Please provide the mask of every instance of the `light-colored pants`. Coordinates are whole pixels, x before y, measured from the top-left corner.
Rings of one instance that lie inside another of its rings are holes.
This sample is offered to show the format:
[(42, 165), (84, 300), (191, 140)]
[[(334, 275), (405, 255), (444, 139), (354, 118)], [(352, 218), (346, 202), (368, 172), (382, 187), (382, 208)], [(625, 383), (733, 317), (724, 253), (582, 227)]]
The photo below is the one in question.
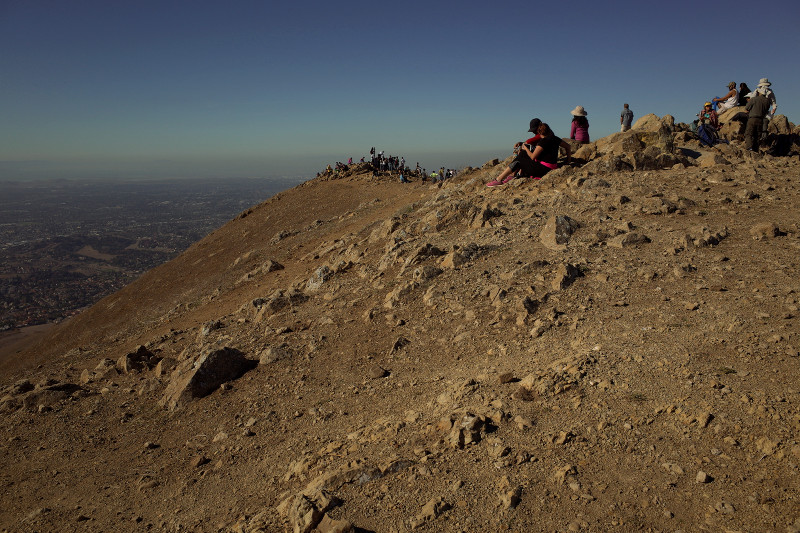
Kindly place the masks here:
[(620, 132), (624, 132), (629, 130), (630, 128), (630, 126), (621, 125)]

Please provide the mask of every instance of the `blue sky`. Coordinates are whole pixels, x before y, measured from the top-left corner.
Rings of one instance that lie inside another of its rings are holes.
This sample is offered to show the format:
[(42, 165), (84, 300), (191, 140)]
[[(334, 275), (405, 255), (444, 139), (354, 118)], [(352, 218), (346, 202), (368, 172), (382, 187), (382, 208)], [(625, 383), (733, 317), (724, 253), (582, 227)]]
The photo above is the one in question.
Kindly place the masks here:
[(694, 2), (480, 2), (472, 1), (341, 2), (169, 1), (0, 0), (0, 180), (57, 177), (140, 177), (311, 176), (330, 162), (365, 156), (372, 145), (427, 167), (477, 165), (492, 157), (505, 157), (514, 141), (525, 138), (529, 119), (538, 115), (559, 135), (568, 136), (572, 109), (578, 104), (587, 108), (592, 139), (617, 131), (622, 104), (628, 101), (637, 118), (647, 113), (671, 114), (679, 121), (690, 122), (706, 99), (724, 94), (729, 80), (754, 86), (762, 76), (771, 79), (781, 113), (800, 123), (800, 105), (791, 99), (799, 94), (800, 6), (795, 0), (753, 3), (738, 0), (706, 3), (702, 9)]

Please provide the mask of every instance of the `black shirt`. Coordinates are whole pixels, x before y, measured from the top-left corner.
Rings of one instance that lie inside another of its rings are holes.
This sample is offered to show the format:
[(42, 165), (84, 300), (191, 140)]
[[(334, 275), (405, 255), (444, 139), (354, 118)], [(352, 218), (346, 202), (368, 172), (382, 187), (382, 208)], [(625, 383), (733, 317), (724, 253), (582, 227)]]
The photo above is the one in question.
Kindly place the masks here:
[(553, 134), (552, 136), (541, 138), (538, 144), (543, 150), (538, 157), (539, 160), (552, 164), (557, 164), (561, 139)]

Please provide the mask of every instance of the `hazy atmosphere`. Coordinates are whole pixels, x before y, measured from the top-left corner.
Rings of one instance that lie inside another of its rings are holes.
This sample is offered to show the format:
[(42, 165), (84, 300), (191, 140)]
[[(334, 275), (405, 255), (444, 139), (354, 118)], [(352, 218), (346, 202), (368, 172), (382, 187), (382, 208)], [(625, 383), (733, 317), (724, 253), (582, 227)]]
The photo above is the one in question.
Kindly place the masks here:
[(698, 3), (585, 2), (527, 5), (509, 2), (493, 3), (406, 2), (402, 4), (375, 2), (306, 3), (268, 2), (57, 2), (5, 0), (0, 6), (0, 115), (0, 180), (85, 177), (226, 177), (311, 176), (328, 163), (366, 156), (371, 145), (428, 167), (482, 164), (488, 158), (506, 155), (512, 143), (524, 137), (529, 119), (536, 115), (550, 123), (557, 135), (568, 136), (571, 110), (580, 104), (588, 110), (592, 140), (616, 131), (623, 102), (628, 102), (637, 119), (647, 113), (672, 114), (679, 122), (690, 122), (705, 100), (725, 94), (728, 81), (745, 82), (753, 89), (761, 77), (770, 78), (780, 113), (798, 121), (800, 77), (796, 67), (800, 13), (796, 2), (720, 2), (698, 7)]

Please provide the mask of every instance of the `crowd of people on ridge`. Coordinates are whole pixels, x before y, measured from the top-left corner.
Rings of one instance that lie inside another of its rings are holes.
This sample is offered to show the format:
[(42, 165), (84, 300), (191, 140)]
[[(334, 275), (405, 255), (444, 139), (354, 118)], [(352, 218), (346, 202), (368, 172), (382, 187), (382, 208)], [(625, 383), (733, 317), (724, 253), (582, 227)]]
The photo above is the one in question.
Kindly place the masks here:
[[(745, 122), (745, 149), (758, 152), (759, 142), (766, 137), (767, 126), (777, 111), (777, 102), (774, 91), (770, 88), (771, 84), (767, 78), (761, 78), (755, 91), (751, 91), (746, 83), (741, 83), (737, 91), (735, 82), (728, 83), (728, 92), (720, 97), (716, 97), (705, 103), (694, 124), (694, 129), (703, 142), (705, 137), (701, 133), (708, 132), (712, 134), (711, 146), (715, 142), (728, 142), (715, 135), (720, 127), (719, 114), (736, 107), (745, 106), (744, 110), (734, 115), (729, 119)], [(497, 187), (508, 183), (516, 178), (527, 178), (540, 179), (548, 172), (558, 167), (559, 148), (565, 151), (567, 164), (571, 164), (571, 148), (570, 144), (555, 136), (548, 124), (542, 123), (540, 119), (534, 118), (530, 123), (529, 132), (536, 133), (534, 137), (514, 145), (514, 158), (509, 166), (504, 169), (498, 177), (488, 182), (486, 187)], [(589, 143), (587, 111), (580, 105), (570, 112), (573, 116), (569, 139), (581, 144)], [(626, 102), (620, 115), (620, 132), (628, 131), (631, 127), (634, 115)]]
[[(405, 158), (389, 155), (385, 155), (383, 150), (379, 151), (372, 147), (369, 154), (369, 160), (365, 157), (360, 158), (359, 164), (367, 164), (374, 178), (384, 173), (391, 175), (396, 172), (401, 183), (412, 183), (412, 177), (420, 180), (423, 184), (429, 180), (433, 183), (442, 182), (455, 176), (457, 171), (443, 166), (428, 173), (427, 169), (420, 167), (419, 161), (413, 170), (406, 165)], [(347, 163), (337, 162), (333, 167), (329, 164), (323, 172), (317, 173), (317, 177), (324, 177), (337, 176), (350, 170), (354, 163), (351, 156)]]
[(740, 83), (738, 90), (735, 82), (731, 81), (728, 85), (728, 93), (721, 97), (715, 97), (705, 103), (695, 123), (699, 135), (704, 142), (712, 145), (716, 142), (727, 142), (718, 138), (717, 133), (721, 125), (719, 121), (719, 115), (730, 109), (744, 106), (745, 109), (730, 117), (730, 120), (746, 123), (744, 136), (746, 149), (753, 152), (757, 151), (762, 140), (766, 139), (767, 127), (770, 120), (775, 116), (777, 108), (777, 101), (768, 78), (761, 78), (755, 91), (751, 91), (746, 83)]
[[(761, 78), (755, 91), (751, 91), (746, 83), (740, 83), (737, 91), (736, 83), (732, 81), (727, 85), (728, 92), (720, 97), (715, 97), (705, 103), (693, 125), (693, 129), (704, 143), (706, 133), (712, 139), (705, 144), (728, 141), (719, 139), (717, 132), (720, 128), (719, 115), (730, 109), (744, 106), (743, 110), (728, 119), (745, 123), (745, 148), (750, 151), (758, 151), (760, 141), (766, 137), (767, 126), (776, 113), (777, 101), (768, 78)], [(549, 125), (534, 117), (530, 122), (529, 132), (536, 134), (523, 142), (516, 142), (513, 148), (514, 158), (498, 177), (487, 183), (487, 187), (495, 187), (508, 184), (512, 179), (526, 177), (539, 180), (549, 171), (558, 168), (559, 150), (565, 151), (567, 164), (571, 164), (572, 146), (554, 134)], [(429, 173), (417, 163), (413, 170), (405, 164), (405, 158), (385, 154), (372, 146), (369, 155), (369, 165), (374, 175), (397, 172), (400, 182), (408, 184), (413, 176), (424, 183), (429, 180), (435, 183), (455, 176), (455, 170), (442, 167)], [(590, 143), (588, 114), (583, 106), (579, 105), (571, 111), (572, 119), (569, 139), (579, 144)], [(620, 115), (620, 132), (630, 131), (634, 115), (626, 102)], [(316, 176), (336, 175), (348, 171), (354, 160), (349, 157), (348, 164), (337, 162), (333, 169), (329, 164), (325, 171)], [(360, 163), (366, 163), (366, 157), (361, 157)]]

